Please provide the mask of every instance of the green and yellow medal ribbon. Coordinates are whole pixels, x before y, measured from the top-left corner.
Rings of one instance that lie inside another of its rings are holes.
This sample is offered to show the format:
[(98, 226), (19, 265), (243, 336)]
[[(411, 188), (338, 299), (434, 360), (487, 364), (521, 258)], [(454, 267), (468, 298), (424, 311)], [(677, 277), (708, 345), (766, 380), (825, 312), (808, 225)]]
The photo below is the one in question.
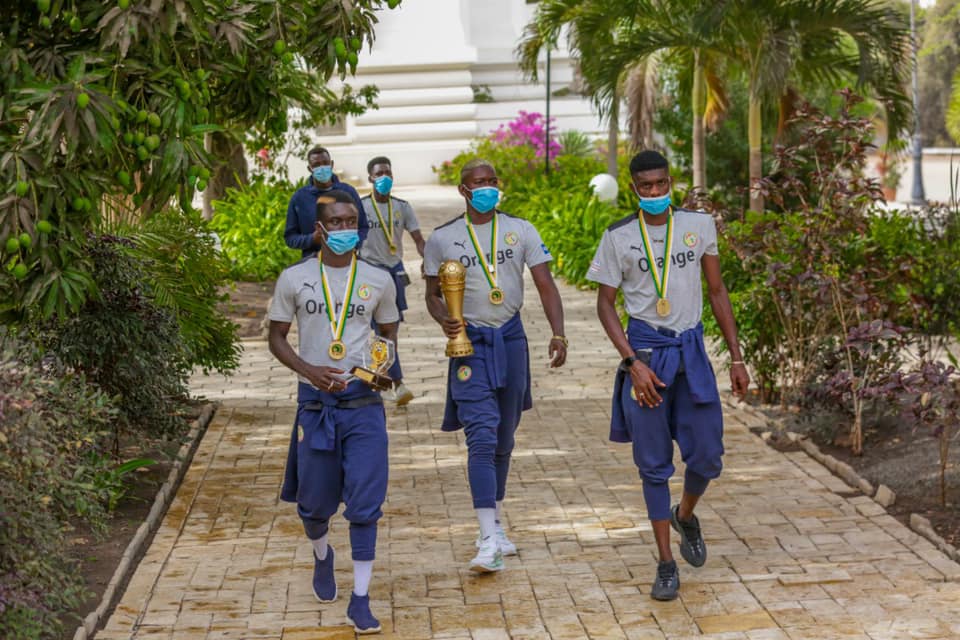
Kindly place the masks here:
[(652, 249), (652, 245), (642, 212), (638, 214), (638, 218), (644, 251), (650, 267), (650, 272), (658, 298), (656, 305), (657, 314), (662, 317), (669, 315), (670, 311), (670, 304), (667, 298), (673, 238), (673, 221), (674, 217), (672, 211), (668, 213), (662, 272), (658, 273), (654, 254)]
[(320, 251), (317, 257), (321, 275), (322, 291), (328, 319), (330, 323), (333, 340), (328, 349), (329, 356), (335, 360), (343, 359), (346, 355), (346, 347), (342, 339), (345, 330), (346, 320), (353, 295), (354, 286), (358, 269), (358, 263), (356, 253), (352, 257), (349, 274), (343, 298), (344, 302), (338, 317), (335, 314), (335, 304), (326, 271), (323, 266)]
[(388, 218), (386, 224), (382, 215), (379, 210), (375, 197), (371, 195), (371, 203), (374, 211), (380, 224), (391, 253), (396, 253), (396, 247), (393, 239), (394, 231), (394, 214), (392, 208), (392, 198), (388, 198)]
[(495, 267), (497, 256), (498, 219), (495, 211), (491, 221), (491, 236), (490, 247), (491, 261), (487, 260), (482, 250), (475, 230), (469, 219), (469, 213), (464, 213), (464, 219), (471, 242), (477, 257), (483, 268), (483, 272), (488, 282), (490, 288), (489, 299), (492, 304), (501, 304), (503, 300), (503, 292), (497, 285), (497, 277)]

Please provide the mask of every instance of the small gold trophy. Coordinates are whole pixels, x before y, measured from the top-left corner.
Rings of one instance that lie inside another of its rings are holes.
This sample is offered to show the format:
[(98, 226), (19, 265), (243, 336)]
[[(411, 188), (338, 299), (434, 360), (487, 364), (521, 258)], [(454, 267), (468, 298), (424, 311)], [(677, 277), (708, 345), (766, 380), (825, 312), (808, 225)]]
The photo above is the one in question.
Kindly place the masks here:
[(466, 333), (463, 311), (464, 294), (466, 285), (466, 268), (457, 260), (448, 260), (441, 264), (438, 275), (440, 287), (450, 316), (460, 321), (463, 325), (457, 336), (449, 340), (446, 346), (445, 355), (450, 358), (468, 356), (474, 353), (473, 345)]
[(350, 373), (375, 390), (382, 392), (392, 387), (393, 381), (386, 373), (395, 360), (395, 344), (390, 340), (371, 331), (367, 343), (367, 348), (363, 353), (364, 366), (353, 367)]

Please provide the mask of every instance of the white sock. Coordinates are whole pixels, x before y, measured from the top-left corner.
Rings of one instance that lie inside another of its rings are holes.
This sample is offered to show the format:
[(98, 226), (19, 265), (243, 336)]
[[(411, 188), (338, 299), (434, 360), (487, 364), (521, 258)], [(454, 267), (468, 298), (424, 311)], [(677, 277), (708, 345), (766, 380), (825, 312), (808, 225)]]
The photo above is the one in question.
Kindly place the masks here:
[(492, 508), (477, 508), (476, 512), (479, 522), (481, 540), (491, 536), (495, 536), (496, 532), (496, 509)]
[(328, 534), (324, 534), (321, 538), (311, 540), (316, 557), (321, 561), (325, 560), (328, 552)]
[(373, 561), (353, 561), (354, 573), (354, 585), (353, 592), (358, 596), (366, 596), (368, 591), (372, 576), (373, 564)]
[(496, 515), (496, 522), (498, 525), (501, 524), (501, 517), (503, 501), (499, 500), (500, 501), (496, 501), (496, 507), (495, 511)]

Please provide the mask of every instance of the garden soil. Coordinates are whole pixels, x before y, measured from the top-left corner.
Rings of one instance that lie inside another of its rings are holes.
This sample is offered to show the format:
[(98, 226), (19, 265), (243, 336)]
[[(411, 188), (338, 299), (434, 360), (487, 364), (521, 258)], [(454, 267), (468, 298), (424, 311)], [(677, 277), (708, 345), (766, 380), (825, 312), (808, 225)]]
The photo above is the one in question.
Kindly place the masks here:
[[(775, 409), (764, 408), (768, 416), (781, 418), (789, 430), (807, 435), (815, 441), (823, 452), (851, 465), (860, 476), (868, 480), (875, 487), (885, 483), (896, 495), (896, 501), (887, 511), (909, 527), (910, 513), (917, 513), (929, 519), (937, 533), (955, 547), (960, 547), (960, 439), (952, 443), (946, 477), (946, 504), (941, 504), (938, 440), (923, 431), (915, 431), (903, 421), (890, 418), (865, 425), (863, 455), (853, 456), (849, 447), (837, 446), (835, 438), (845, 430), (845, 418), (834, 416), (807, 417), (801, 422), (793, 415), (785, 416)], [(781, 443), (772, 441), (771, 445), (781, 448)]]

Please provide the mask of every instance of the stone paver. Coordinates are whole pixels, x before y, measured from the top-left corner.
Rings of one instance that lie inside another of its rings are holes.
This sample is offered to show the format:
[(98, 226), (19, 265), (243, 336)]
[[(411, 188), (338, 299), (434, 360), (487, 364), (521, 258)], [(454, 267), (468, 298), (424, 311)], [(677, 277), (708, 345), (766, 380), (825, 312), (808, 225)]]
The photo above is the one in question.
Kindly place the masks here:
[[(705, 568), (681, 567), (681, 599), (660, 604), (647, 597), (656, 552), (629, 446), (608, 443), (609, 386), (616, 357), (594, 318), (594, 295), (561, 285), (571, 342), (570, 366), (558, 372), (546, 369), (546, 344), (551, 332), (534, 298), (523, 316), (531, 340), (535, 408), (525, 415), (518, 434), (505, 515), (520, 552), (499, 575), (477, 577), (464, 569), (472, 554), (476, 526), (470, 505), (463, 437), (439, 432), (445, 371), (444, 342), (420, 304), (423, 282), (415, 280), (400, 343), (408, 384), (419, 396), (406, 410), (388, 406), (391, 477), (371, 595), (386, 638), (500, 639), (583, 638), (758, 640), (960, 638), (960, 567), (865, 498), (856, 496), (805, 454), (774, 452), (748, 430), (761, 421), (732, 405), (726, 412), (725, 469), (698, 510), (711, 554)], [(193, 390), (224, 403), (209, 429), (161, 527), (99, 639), (143, 638), (303, 640), (353, 638), (345, 619), (346, 597), (331, 605), (318, 605), (310, 590), (311, 552), (292, 505), (277, 501), (293, 415), (294, 376), (273, 360), (263, 341), (247, 341), (241, 371), (230, 380), (196, 377)], [(456, 206), (448, 191), (433, 189), (410, 194), (428, 230)], [(332, 541), (344, 558), (348, 554), (346, 522), (334, 520)], [(337, 567), (343, 593), (351, 583), (350, 564)], [(408, 261), (415, 274), (420, 262)]]

